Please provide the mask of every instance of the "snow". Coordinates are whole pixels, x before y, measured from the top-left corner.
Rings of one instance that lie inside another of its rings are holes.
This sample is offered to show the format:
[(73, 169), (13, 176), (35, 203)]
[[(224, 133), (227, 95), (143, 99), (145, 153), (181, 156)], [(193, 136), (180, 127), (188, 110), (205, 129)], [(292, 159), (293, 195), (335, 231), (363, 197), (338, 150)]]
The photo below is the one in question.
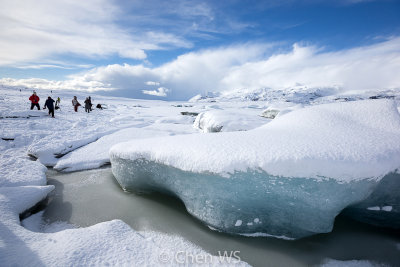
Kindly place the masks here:
[[(92, 95), (93, 104), (100, 103), (108, 109), (101, 110), (95, 109), (89, 115), (81, 109), (75, 114), (70, 101), (75, 94), (81, 102), (87, 95), (77, 92), (37, 91), (42, 100), (49, 94), (55, 99), (61, 96), (61, 110), (56, 110), (54, 119), (49, 117), (46, 110), (30, 110), (28, 98), (32, 92), (27, 89), (1, 87), (0, 104), (0, 241), (2, 265), (10, 266), (37, 265), (65, 266), (78, 265), (160, 265), (160, 254), (171, 260), (166, 264), (177, 265), (176, 254), (180, 251), (211, 258), (214, 265), (220, 265), (227, 262), (216, 258), (182, 238), (153, 232), (137, 232), (118, 219), (83, 228), (78, 228), (65, 222), (46, 223), (42, 218), (43, 212), (35, 213), (21, 222), (19, 215), (46, 197), (53, 187), (46, 185), (46, 166), (53, 166), (58, 170), (72, 171), (99, 167), (110, 162), (109, 149), (114, 146), (118, 148), (118, 156), (126, 155), (130, 161), (133, 151), (141, 153), (134, 155), (148, 158), (186, 170), (190, 171), (189, 179), (203, 179), (204, 172), (225, 183), (228, 177), (235, 182), (235, 171), (247, 172), (250, 167), (258, 180), (267, 174), (284, 175), (301, 175), (311, 182), (307, 183), (300, 178), (304, 187), (318, 184), (327, 177), (332, 178), (326, 187), (335, 186), (339, 188), (348, 182), (352, 187), (343, 191), (337, 190), (339, 198), (355, 190), (370, 191), (377, 180), (389, 170), (397, 169), (398, 155), (398, 106), (389, 100), (352, 101), (373, 97), (398, 99), (398, 92), (373, 92), (368, 95), (349, 94), (335, 95), (336, 91), (329, 89), (296, 88), (288, 90), (249, 92), (237, 92), (231, 95), (210, 93), (206, 99), (200, 96), (191, 103), (137, 100)], [(240, 216), (233, 212), (231, 217), (224, 218), (228, 224), (235, 225), (240, 219), (239, 234), (251, 236), (272, 236), (291, 240), (290, 233), (282, 235), (262, 232), (256, 229), (269, 224), (268, 214)], [(222, 133), (206, 134), (192, 127), (195, 117), (180, 115), (202, 113), (211, 115), (208, 123), (223, 124)], [(270, 176), (267, 189), (272, 190), (269, 201), (285, 193), (280, 189), (291, 188), (289, 183), (280, 184), (279, 179), (286, 177)], [(398, 214), (398, 206), (386, 200), (369, 206), (379, 206), (382, 211), (378, 214)], [(281, 111), (273, 121), (260, 117), (265, 109), (275, 109)], [(340, 207), (327, 219), (324, 231), (328, 231)], [(226, 196), (232, 199), (237, 197), (236, 192), (225, 189), (237, 186), (222, 183), (221, 187), (233, 194)], [(316, 106), (321, 103), (353, 101), (347, 103)], [(131, 145), (122, 149), (118, 143), (126, 141)], [(374, 178), (368, 185), (364, 184), (364, 178)], [(251, 232), (243, 231), (244, 227), (256, 227)], [(245, 180), (241, 180), (242, 188), (249, 183)], [(202, 188), (207, 198), (207, 190), (206, 183)], [(196, 209), (189, 206), (188, 211), (193, 214)], [(327, 205), (333, 200), (325, 195)], [(188, 179), (186, 189), (193, 183)], [(200, 176), (192, 175), (200, 171)]]
[(0, 154), (0, 187), (24, 186), (25, 185), (46, 185), (46, 177), (45, 175), (46, 167), (39, 163), (40, 162), (32, 161), (26, 156), (14, 156), (12, 155), (15, 150), (9, 149)]

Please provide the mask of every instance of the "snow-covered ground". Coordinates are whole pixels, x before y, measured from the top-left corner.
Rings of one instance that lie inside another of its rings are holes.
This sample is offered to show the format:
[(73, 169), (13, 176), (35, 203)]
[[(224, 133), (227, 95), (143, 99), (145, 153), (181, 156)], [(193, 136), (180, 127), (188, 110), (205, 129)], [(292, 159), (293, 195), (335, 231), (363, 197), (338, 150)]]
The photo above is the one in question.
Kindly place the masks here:
[[(87, 95), (74, 92), (38, 91), (41, 108), (48, 95), (61, 98), (61, 110), (57, 110), (54, 118), (48, 117), (47, 110), (31, 111), (28, 99), (32, 92), (27, 89), (1, 88), (0, 109), (0, 256), (3, 265), (141, 265), (157, 265), (161, 263), (180, 263), (172, 261), (177, 252), (183, 251), (206, 258), (206, 262), (218, 265), (229, 262), (211, 256), (198, 247), (180, 238), (152, 232), (139, 233), (121, 221), (117, 220), (102, 223), (86, 228), (76, 228), (68, 224), (47, 225), (42, 221), (40, 213), (27, 218), (21, 225), (19, 215), (32, 207), (47, 196), (54, 188), (46, 185), (46, 166), (62, 171), (71, 171), (97, 168), (111, 162), (108, 153), (112, 146), (121, 142), (159, 137), (193, 134), (216, 136), (220, 133), (202, 133), (215, 131), (206, 129), (218, 129), (223, 132), (230, 131), (248, 131), (255, 128), (265, 128), (272, 119), (263, 117), (263, 112), (268, 109), (279, 110), (278, 117), (296, 110), (300, 110), (310, 105), (370, 98), (394, 98), (392, 104), (399, 108), (399, 95), (398, 91), (379, 93), (337, 95), (334, 89), (303, 90), (284, 92), (274, 92), (271, 97), (264, 92), (249, 92), (250, 96), (240, 97), (238, 92), (236, 96), (201, 97), (193, 98), (191, 102), (171, 102), (138, 100), (91, 95), (93, 104), (101, 103), (105, 109), (101, 110), (94, 108), (93, 112), (87, 114), (81, 106), (78, 113), (74, 112), (71, 102), (73, 96), (77, 95), (81, 104)], [(397, 122), (393, 122), (393, 127), (385, 133), (389, 136), (396, 135), (395, 130)], [(344, 157), (354, 156), (349, 149), (349, 154), (335, 154)], [(382, 126), (377, 127), (373, 129), (380, 133)], [(373, 155), (369, 159), (373, 161), (379, 159)], [(195, 122), (196, 114), (202, 114)], [(383, 175), (381, 171), (373, 176)], [(211, 165), (216, 171), (218, 166)], [(150, 146), (153, 141), (146, 141)], [(376, 142), (372, 137), (369, 141)]]
[[(47, 115), (47, 110), (31, 111), (28, 98), (33, 91), (2, 88), (0, 102), (0, 232), (0, 250), (1, 266), (27, 266), (116, 265), (153, 266), (161, 264), (174, 265), (181, 263), (190, 264), (185, 255), (198, 257), (197, 264), (208, 263), (212, 265), (232, 265), (237, 259), (228, 260), (211, 255), (181, 238), (153, 232), (138, 233), (120, 220), (115, 220), (98, 224), (87, 228), (79, 228), (63, 223), (48, 225), (41, 219), (41, 213), (29, 217), (21, 224), (19, 215), (34, 206), (53, 190), (53, 186), (46, 186), (45, 166), (54, 166), (58, 169), (73, 170), (96, 168), (109, 162), (108, 151), (113, 144), (137, 138), (193, 133), (198, 131), (192, 127), (194, 117), (181, 115), (180, 112), (189, 111), (201, 112), (208, 109), (207, 105), (192, 107), (176, 107), (176, 103), (157, 101), (148, 101), (92, 96), (93, 104), (101, 103), (106, 109), (100, 110), (95, 108), (89, 115), (81, 108), (75, 114), (71, 103), (72, 97), (76, 94), (81, 104), (86, 96), (77, 93), (38, 91), (41, 108), (48, 95), (61, 98), (61, 110), (56, 110), (54, 119)], [(243, 261), (239, 265), (247, 265)]]

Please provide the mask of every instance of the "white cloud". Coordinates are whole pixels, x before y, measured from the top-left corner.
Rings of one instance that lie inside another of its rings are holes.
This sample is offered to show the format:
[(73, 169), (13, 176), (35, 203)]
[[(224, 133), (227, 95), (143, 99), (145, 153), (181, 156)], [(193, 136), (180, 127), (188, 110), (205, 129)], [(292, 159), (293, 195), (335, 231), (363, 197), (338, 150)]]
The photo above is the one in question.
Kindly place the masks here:
[(167, 95), (170, 91), (170, 90), (164, 87), (160, 87), (156, 90), (142, 90), (143, 95), (144, 94), (156, 96), (162, 97), (166, 97)]
[(116, 89), (109, 84), (105, 84), (101, 82), (97, 81), (86, 81), (83, 79), (76, 79), (64, 81), (53, 81), (45, 79), (33, 78), (26, 79), (22, 79), (2, 78), (0, 80), (0, 84), (13, 87), (18, 87), (34, 89), (60, 90), (75, 90), (91, 92), (99, 91), (111, 91)]
[[(340, 86), (346, 90), (363, 90), (400, 88), (400, 36), (376, 44), (334, 52), (325, 51), (321, 48), (310, 46), (302, 46), (295, 44), (291, 50), (282, 52), (276, 44), (247, 44), (200, 51), (181, 55), (175, 60), (156, 68), (152, 68), (139, 65), (117, 64), (96, 68), (86, 72), (72, 76), (66, 81), (49, 83), (60, 88), (96, 91), (101, 90), (117, 90), (119, 95), (141, 98), (144, 84), (149, 81), (157, 81), (165, 87), (171, 90), (167, 95), (168, 99), (188, 99), (194, 95), (210, 91), (221, 91), (242, 89), (275, 88), (279, 89), (294, 86), (299, 83), (309, 86)], [(50, 86), (41, 80), (35, 85), (35, 81), (29, 80), (13, 80), (12, 83), (26, 84), (38, 86)], [(153, 93), (162, 94), (163, 90), (146, 90)], [(277, 53), (271, 53), (271, 48), (281, 52)], [(7, 84), (10, 82), (3, 79), (0, 83)]]
[(148, 81), (144, 83), (147, 85), (153, 85), (158, 86), (161, 84), (158, 82)]
[(59, 56), (69, 54), (91, 58), (106, 57), (113, 55), (117, 55), (124, 58), (139, 59), (146, 58), (145, 50), (160, 49), (167, 47), (190, 47), (191, 43), (173, 34), (150, 31), (140, 31), (140, 29), (125, 29), (115, 22), (124, 15), (123, 9), (116, 6), (114, 1), (100, 0), (60, 0), (56, 1), (50, 0), (40, 0), (36, 1), (24, 0), (17, 1), (11, 0), (2, 0), (0, 12), (0, 65), (9, 65), (26, 62), (45, 62)]
[(44, 69), (48, 68), (55, 69), (85, 69), (92, 68), (95, 66), (88, 64), (80, 64), (72, 65), (63, 63), (61, 64), (41, 64), (25, 65), (27, 64), (20, 65), (16, 65), (15, 68), (20, 69)]
[(346, 90), (367, 90), (385, 88), (396, 88), (400, 87), (400, 76), (398, 72), (400, 68), (400, 38), (395, 38), (384, 42), (372, 45), (335, 52), (320, 52), (316, 47), (302, 47), (295, 44), (291, 52), (272, 56), (266, 60), (262, 60), (255, 62), (250, 62), (234, 69), (228, 74), (224, 78), (221, 82), (221, 86), (227, 89), (232, 88), (256, 88), (265, 87), (278, 88), (294, 86), (297, 83), (305, 84), (309, 86), (329, 86), (338, 85), (342, 87)]

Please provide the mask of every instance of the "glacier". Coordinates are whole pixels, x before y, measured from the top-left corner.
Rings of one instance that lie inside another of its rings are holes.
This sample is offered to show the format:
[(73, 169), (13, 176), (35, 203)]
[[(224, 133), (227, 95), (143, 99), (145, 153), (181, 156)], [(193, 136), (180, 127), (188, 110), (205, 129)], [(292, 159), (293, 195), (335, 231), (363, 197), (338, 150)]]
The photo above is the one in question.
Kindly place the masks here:
[(109, 150), (113, 174), (123, 189), (142, 192), (159, 191), (176, 196), (184, 202), (188, 212), (213, 229), (233, 234), (256, 235), (271, 235), (284, 238), (300, 238), (319, 233), (331, 232), (336, 215), (349, 206), (356, 205), (369, 197), (379, 185), (382, 178), (396, 171), (400, 165), (400, 117), (395, 103), (390, 100), (367, 100), (345, 103), (325, 104), (292, 111), (258, 128), (244, 132), (225, 132), (210, 134), (196, 134), (130, 141), (115, 145)]

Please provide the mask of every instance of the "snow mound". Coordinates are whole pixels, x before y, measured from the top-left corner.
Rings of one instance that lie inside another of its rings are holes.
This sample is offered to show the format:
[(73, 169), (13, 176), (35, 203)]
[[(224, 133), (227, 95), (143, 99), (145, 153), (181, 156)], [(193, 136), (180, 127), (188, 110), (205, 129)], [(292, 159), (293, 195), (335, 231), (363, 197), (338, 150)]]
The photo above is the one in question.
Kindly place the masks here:
[[(5, 186), (10, 187), (17, 186), (38, 185), (45, 185), (47, 181), (46, 180), (45, 172), (47, 168), (38, 162), (29, 160), (30, 159), (19, 157), (11, 157), (7, 155), (0, 155), (0, 185), (1, 187)], [(20, 167), (23, 166), (23, 168)]]
[(188, 211), (211, 227), (221, 231), (238, 234), (264, 233), (285, 238), (299, 238), (317, 233), (329, 232), (332, 228), (335, 216), (345, 208), (363, 200), (373, 191), (381, 178), (399, 167), (400, 157), (400, 117), (393, 102), (386, 100), (371, 100), (348, 103), (339, 103), (323, 105), (297, 110), (278, 118), (267, 124), (256, 129), (245, 132), (220, 133), (209, 135), (202, 134), (149, 139), (118, 144), (111, 148), (110, 155), (113, 173), (120, 185), (127, 190), (150, 191), (160, 191), (178, 196), (185, 204)]

